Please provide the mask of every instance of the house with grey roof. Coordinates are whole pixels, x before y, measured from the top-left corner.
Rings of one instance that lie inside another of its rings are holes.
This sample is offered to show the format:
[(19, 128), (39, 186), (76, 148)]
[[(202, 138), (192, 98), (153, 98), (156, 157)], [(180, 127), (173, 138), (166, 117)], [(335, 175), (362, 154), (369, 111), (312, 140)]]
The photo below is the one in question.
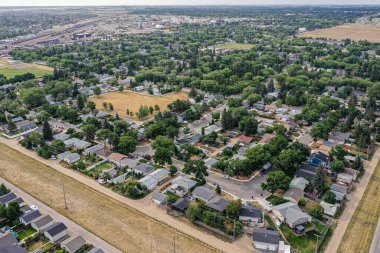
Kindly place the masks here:
[(66, 140), (65, 139), (64, 144), (66, 148), (70, 148), (78, 141), (80, 140), (76, 138), (71, 138)]
[(140, 179), (138, 182), (143, 185), (149, 190), (152, 190), (166, 178), (169, 174), (169, 172), (165, 169), (158, 169), (156, 170), (150, 174)]
[(37, 127), (36, 123), (32, 122), (28, 120), (22, 120), (24, 121), (20, 121), (16, 123), (15, 124), (17, 129), (24, 132), (29, 130), (36, 129)]
[(346, 197), (348, 191), (347, 187), (337, 184), (336, 185), (335, 183), (330, 186), (330, 190), (336, 195), (336, 200), (341, 201)]
[(280, 236), (278, 232), (274, 230), (258, 229), (254, 229), (252, 236), (253, 245), (256, 249), (260, 250), (264, 250), (268, 251), (277, 252), (278, 250), (280, 240)]
[(304, 198), (304, 191), (300, 189), (296, 188), (290, 188), (284, 193), (283, 198), (292, 202), (296, 204), (300, 201), (303, 196)]
[(74, 253), (78, 251), (80, 249), (86, 244), (86, 242), (82, 236), (78, 236), (74, 238), (68, 238), (68, 239), (61, 243), (62, 247), (69, 253)]
[(26, 213), (19, 218), (20, 222), (25, 225), (28, 225), (35, 220), (41, 217), (41, 213), (37, 210), (33, 210), (33, 211)]
[(58, 140), (65, 141), (70, 138), (70, 136), (64, 133), (58, 133), (60, 134), (53, 135), (53, 138), (54, 140)]
[(57, 157), (58, 160), (62, 160), (67, 157), (71, 155), (72, 153), (69, 151), (65, 151), (65, 152), (58, 154)]
[(0, 235), (0, 252), (3, 253), (27, 253), (27, 251), (18, 245), (18, 241), (16, 237), (11, 233), (6, 233), (2, 235)]
[(306, 213), (303, 212), (298, 206), (298, 205), (292, 202), (288, 202), (272, 207), (273, 213), (280, 222), (284, 222), (291, 228), (293, 228), (299, 225), (303, 224), (307, 222), (311, 222), (312, 219), (311, 216)]
[(156, 169), (151, 165), (147, 163), (143, 163), (141, 164), (140, 164), (134, 167), (133, 170), (135, 173), (140, 174), (144, 176), (148, 175), (150, 173)]
[(176, 194), (176, 195), (183, 196), (187, 194), (196, 186), (197, 182), (186, 177), (182, 176), (178, 176), (178, 177), (173, 180), (172, 179), (172, 184), (169, 188), (168, 190)]
[(55, 223), (51, 225), (45, 229), (44, 234), (49, 240), (49, 241), (54, 243), (60, 241), (61, 241), (68, 236), (67, 228), (63, 223), (59, 222), (60, 223)]
[(43, 231), (45, 227), (46, 228), (53, 224), (54, 221), (53, 220), (50, 215), (46, 215), (42, 216), (32, 222), (31, 223), (31, 227), (35, 229), (38, 232)]
[(67, 156), (62, 160), (65, 162), (69, 164), (72, 164), (80, 160), (81, 157), (80, 156), (78, 153), (71, 153), (71, 154)]
[(218, 162), (218, 160), (212, 157), (210, 157), (206, 159), (205, 158), (204, 162), (207, 168), (210, 169)]
[(331, 204), (324, 201), (321, 201), (320, 204), (324, 211), (323, 212), (324, 214), (334, 217), (339, 209), (340, 207), (340, 205), (336, 203), (335, 204)]
[(212, 190), (204, 186), (199, 186), (195, 188), (192, 193), (192, 196), (199, 201), (207, 202), (213, 198), (216, 194), (215, 191)]
[(10, 192), (0, 197), (0, 204), (5, 205), (9, 203), (10, 203), (17, 198), (17, 194), (16, 196), (13, 192)]
[(91, 143), (83, 140), (77, 140), (77, 141), (73, 143), (72, 148), (79, 150), (85, 149), (91, 146)]
[(16, 197), (18, 198), (14, 199), (11, 201), (5, 204), (6, 207), (8, 207), (10, 203), (14, 202), (18, 204), (21, 209), (22, 207), (26, 206), (26, 204), (22, 198), (20, 197)]
[(239, 221), (243, 222), (241, 223), (247, 226), (260, 226), (260, 227), (264, 226), (264, 224), (263, 213), (261, 209), (251, 206), (242, 206), (240, 210), (239, 217)]
[(159, 192), (154, 192), (152, 196), (152, 201), (158, 205), (165, 205), (167, 203), (168, 197), (166, 194)]
[(98, 151), (102, 150), (104, 148), (104, 144), (100, 143), (98, 144), (97, 144), (93, 146), (86, 148), (83, 153), (86, 155), (90, 155), (94, 154)]
[(225, 199), (224, 198), (217, 195), (212, 198), (206, 203), (206, 207), (207, 207), (216, 211), (222, 213), (224, 212), (229, 202)]

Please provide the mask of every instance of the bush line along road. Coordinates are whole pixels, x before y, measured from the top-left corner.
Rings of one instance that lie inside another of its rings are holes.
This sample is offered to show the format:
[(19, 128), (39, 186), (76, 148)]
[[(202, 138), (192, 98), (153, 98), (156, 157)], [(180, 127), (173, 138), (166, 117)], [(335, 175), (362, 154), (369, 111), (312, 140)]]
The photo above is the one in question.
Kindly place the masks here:
[[(33, 196), (40, 201), (46, 204), (68, 218), (72, 220), (117, 248), (131, 252), (145, 252), (153, 249), (153, 252), (171, 252), (173, 248), (173, 238), (176, 233), (176, 251), (181, 252), (242, 252), (237, 246), (225, 242), (213, 236), (208, 235), (189, 225), (170, 217), (163, 211), (140, 202), (130, 200), (100, 185), (95, 181), (73, 170), (65, 169), (54, 161), (41, 159), (34, 153), (25, 149), (14, 141), (4, 139), (0, 139), (0, 167), (1, 177)], [(60, 184), (61, 178), (64, 183), (67, 197), (68, 209), (65, 209)]]

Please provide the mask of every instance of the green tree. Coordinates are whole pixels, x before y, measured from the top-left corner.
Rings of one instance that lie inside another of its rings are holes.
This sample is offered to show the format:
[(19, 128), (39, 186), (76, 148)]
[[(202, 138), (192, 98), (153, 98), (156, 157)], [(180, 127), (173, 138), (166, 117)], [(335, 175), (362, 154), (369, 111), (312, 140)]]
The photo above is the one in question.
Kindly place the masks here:
[(313, 204), (308, 213), (315, 218), (319, 219), (322, 218), (323, 212), (323, 208), (319, 205), (321, 204), (315, 203), (317, 204)]
[(117, 147), (117, 151), (125, 155), (127, 155), (135, 151), (136, 150), (136, 146), (138, 143), (138, 141), (134, 138), (130, 136), (126, 135), (125, 135), (121, 137), (119, 143)]
[(331, 170), (337, 173), (340, 173), (344, 171), (345, 167), (344, 163), (343, 162), (339, 160), (335, 160), (330, 163)]
[(275, 172), (270, 172), (265, 183), (262, 183), (261, 186), (263, 190), (266, 190), (272, 193), (280, 189), (286, 191), (289, 187), (289, 185), (291, 181), (290, 177), (286, 176), (286, 174), (282, 171), (273, 171)]
[(176, 166), (172, 165), (171, 165), (169, 169), (169, 172), (172, 177), (176, 174), (178, 170)]
[(100, 87), (97, 86), (93, 88), (93, 91), (95, 95), (99, 96), (101, 94), (101, 90)]
[(87, 124), (82, 127), (82, 130), (84, 134), (86, 141), (91, 142), (93, 142), (95, 138), (97, 129), (95, 125), (91, 124)]
[(331, 204), (335, 204), (336, 202), (336, 197), (335, 193), (331, 191), (327, 191), (324, 196), (323, 199), (326, 202)]
[(84, 106), (85, 106), (85, 102), (83, 97), (82, 95), (78, 95), (77, 98), (77, 102), (76, 100), (77, 104), (77, 107), (79, 111), (83, 110)]
[(352, 166), (355, 169), (359, 171), (362, 171), (364, 167), (363, 166), (363, 162), (360, 156), (358, 154), (355, 158), (355, 160)]
[(53, 139), (53, 132), (50, 125), (47, 121), (44, 121), (43, 126), (43, 135), (44, 139), (49, 141)]
[(217, 194), (221, 194), (222, 192), (221, 188), (220, 188), (219, 184), (217, 185), (215, 190)]
[(37, 107), (42, 105), (45, 101), (45, 94), (43, 90), (43, 89), (37, 87), (33, 87), (31, 88), (25, 89), (21, 89), (20, 92), (20, 97), (23, 102), (28, 108), (33, 109)]
[(321, 166), (319, 166), (316, 173), (311, 182), (311, 185), (312, 187), (317, 193), (322, 192), (325, 190), (326, 184), (326, 176), (324, 170), (325, 169)]
[(239, 218), (240, 210), (242, 205), (242, 201), (239, 199), (230, 201), (229, 202), (226, 208), (226, 213), (229, 218), (233, 219), (237, 219)]
[(155, 151), (154, 155), (153, 156), (154, 161), (162, 165), (166, 163), (171, 164), (172, 162), (172, 158), (175, 147), (173, 140), (165, 136), (158, 136), (154, 141), (152, 145), (152, 146)]
[(185, 165), (183, 169), (183, 173), (188, 174), (194, 174), (195, 177), (199, 183), (200, 184), (204, 184), (205, 182), (205, 176), (208, 176), (207, 168), (203, 160), (188, 160)]

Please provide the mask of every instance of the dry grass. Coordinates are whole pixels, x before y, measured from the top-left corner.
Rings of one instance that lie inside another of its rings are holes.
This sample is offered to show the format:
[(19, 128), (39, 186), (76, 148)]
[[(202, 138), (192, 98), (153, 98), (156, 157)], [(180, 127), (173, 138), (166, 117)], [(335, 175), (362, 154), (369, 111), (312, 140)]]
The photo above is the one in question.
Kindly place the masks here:
[(251, 49), (254, 45), (255, 44), (250, 44), (236, 43), (233, 43), (229, 44), (224, 44), (216, 45), (215, 48), (220, 49), (229, 49), (244, 50)]
[(329, 28), (311, 31), (302, 34), (298, 36), (301, 37), (323, 38), (339, 40), (350, 39), (354, 41), (364, 40), (368, 40), (370, 42), (380, 42), (380, 26), (369, 25), (359, 24), (344, 24), (346, 25), (337, 26)]
[(369, 251), (371, 244), (375, 231), (380, 214), (380, 196), (379, 192), (380, 188), (380, 162), (379, 162), (373, 174), (361, 200), (350, 221), (341, 243), (338, 250), (339, 253), (364, 253)]
[(125, 91), (121, 92), (116, 92), (104, 94), (97, 96), (93, 96), (89, 99), (94, 102), (99, 110), (105, 110), (103, 107), (103, 102), (111, 103), (113, 105), (115, 114), (117, 112), (120, 116), (125, 117), (126, 115), (127, 109), (135, 115), (138, 111), (141, 105), (144, 106), (153, 106), (158, 105), (161, 110), (166, 110), (168, 104), (178, 99), (183, 100), (188, 98), (188, 94), (185, 92), (171, 93), (166, 95), (160, 96), (154, 96), (142, 93), (135, 92), (131, 91)]
[[(60, 173), (51, 168), (8, 147), (0, 143), (0, 176), (36, 198), (106, 241), (117, 248), (130, 253), (139, 252), (151, 252), (166, 253), (172, 251), (172, 241), (175, 230), (160, 222), (150, 218), (143, 214), (92, 189), (68, 176)], [(176, 248), (178, 252), (195, 252), (210, 253), (215, 251), (184, 234), (177, 232)], [(61, 178), (64, 181), (68, 205), (68, 209), (64, 209), (63, 195), (61, 191), (60, 182)]]

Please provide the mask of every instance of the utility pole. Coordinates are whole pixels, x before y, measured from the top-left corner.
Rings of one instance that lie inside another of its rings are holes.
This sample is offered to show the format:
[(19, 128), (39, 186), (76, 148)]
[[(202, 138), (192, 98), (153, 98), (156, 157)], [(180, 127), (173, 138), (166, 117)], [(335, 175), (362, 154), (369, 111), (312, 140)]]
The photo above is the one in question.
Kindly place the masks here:
[(314, 234), (317, 238), (317, 245), (316, 243), (315, 253), (318, 253), (319, 241), (319, 237), (323, 237), (322, 236), (315, 234)]
[(174, 234), (173, 241), (173, 253), (176, 253), (176, 234)]
[(66, 192), (65, 194), (65, 191), (64, 184), (62, 179), (60, 179), (62, 189), (64, 200), (65, 209), (67, 209)]

